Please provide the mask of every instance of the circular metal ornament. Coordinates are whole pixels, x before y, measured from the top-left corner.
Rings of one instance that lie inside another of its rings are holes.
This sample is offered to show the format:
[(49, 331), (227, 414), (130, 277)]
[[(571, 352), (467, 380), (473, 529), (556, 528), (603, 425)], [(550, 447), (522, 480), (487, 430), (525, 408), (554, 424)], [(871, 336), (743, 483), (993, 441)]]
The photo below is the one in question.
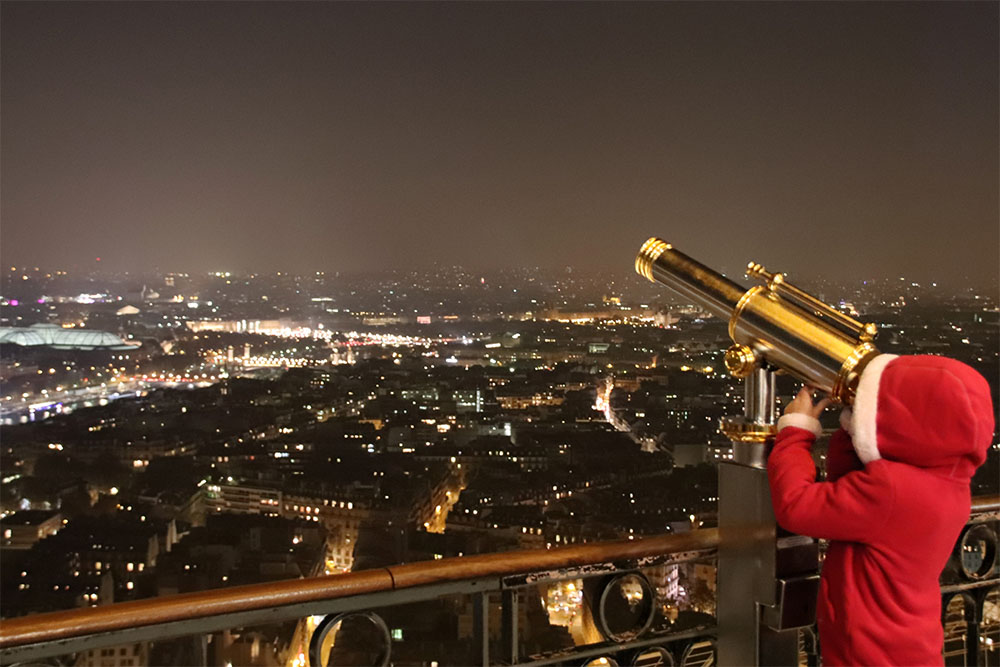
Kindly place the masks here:
[(710, 640), (704, 640), (700, 641), (695, 641), (686, 648), (681, 659), (681, 667), (710, 667), (716, 663), (716, 650), (714, 642)]
[(332, 648), (323, 662), (323, 651), (327, 638), (333, 633), (334, 642), (345, 623), (351, 623), (352, 627), (346, 635), (348, 641), (356, 643), (363, 639), (381, 640), (385, 649), (379, 650), (354, 644), (342, 652), (345, 665), (372, 665), (372, 667), (386, 667), (390, 664), (391, 636), (387, 625), (379, 615), (373, 612), (348, 612), (325, 617), (316, 628), (310, 641), (309, 652), (309, 667), (332, 667), (336, 664)]
[(593, 658), (583, 663), (583, 667), (619, 667), (619, 663), (613, 658), (609, 656), (598, 656), (600, 657)]
[(645, 576), (637, 572), (616, 575), (607, 579), (600, 590), (595, 617), (597, 628), (606, 639), (619, 643), (633, 640), (647, 631), (653, 622), (655, 614), (655, 591)]
[(989, 526), (982, 524), (974, 524), (965, 530), (959, 542), (959, 565), (964, 576), (973, 580), (981, 580), (990, 577), (996, 569), (997, 563), (997, 535)]
[(637, 650), (634, 655), (630, 663), (631, 667), (674, 667), (674, 659), (669, 650), (661, 646), (651, 646)]

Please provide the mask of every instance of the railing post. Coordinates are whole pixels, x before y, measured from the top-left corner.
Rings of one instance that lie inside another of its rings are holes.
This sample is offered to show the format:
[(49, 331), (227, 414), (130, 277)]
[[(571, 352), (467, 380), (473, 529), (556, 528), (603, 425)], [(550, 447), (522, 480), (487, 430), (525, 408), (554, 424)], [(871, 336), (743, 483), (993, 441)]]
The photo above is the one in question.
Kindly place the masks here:
[(193, 637), (195, 664), (196, 667), (205, 667), (209, 665), (208, 656), (208, 635), (204, 634), (198, 634)]
[(518, 589), (505, 589), (502, 593), (502, 639), (508, 664), (515, 665), (519, 661), (518, 593)]
[(481, 663), (483, 667), (488, 667), (490, 664), (490, 657), (489, 608), (489, 592), (480, 592), (475, 595), (474, 601), (473, 614), (474, 634), (481, 648)]
[(980, 595), (971, 595), (971, 604), (966, 603), (966, 665), (980, 665), (980, 654), (981, 650), (980, 641), (980, 623), (982, 619), (986, 590), (985, 588)]

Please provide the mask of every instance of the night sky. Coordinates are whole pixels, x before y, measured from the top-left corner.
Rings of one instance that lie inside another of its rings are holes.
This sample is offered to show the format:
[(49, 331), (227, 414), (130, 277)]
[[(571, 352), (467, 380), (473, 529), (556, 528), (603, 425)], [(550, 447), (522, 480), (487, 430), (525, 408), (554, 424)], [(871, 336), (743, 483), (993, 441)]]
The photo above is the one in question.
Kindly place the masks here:
[(2, 164), (2, 260), (7, 266), (91, 267), (97, 255), (108, 269), (345, 271), (461, 264), (474, 269), (573, 266), (576, 271), (629, 271), (638, 246), (650, 235), (661, 236), (705, 263), (733, 272), (752, 259), (796, 276), (843, 278), (905, 275), (917, 280), (989, 284), (1000, 273), (998, 203), (998, 30), (1000, 3), (473, 3), (3, 3), (2, 7)]

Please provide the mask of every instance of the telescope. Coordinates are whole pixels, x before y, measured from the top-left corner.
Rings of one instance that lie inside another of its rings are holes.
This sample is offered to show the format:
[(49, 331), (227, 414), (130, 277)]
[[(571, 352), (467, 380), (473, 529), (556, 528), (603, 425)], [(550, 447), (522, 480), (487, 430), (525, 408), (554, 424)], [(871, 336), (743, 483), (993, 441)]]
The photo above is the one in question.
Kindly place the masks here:
[(798, 654), (798, 629), (812, 624), (819, 586), (817, 542), (800, 536), (780, 537), (770, 498), (766, 466), (766, 445), (776, 433), (775, 375), (782, 371), (830, 395), (837, 404), (852, 404), (862, 371), (879, 352), (872, 343), (878, 327), (851, 318), (788, 282), (784, 273), (770, 273), (761, 264), (750, 262), (745, 273), (761, 283), (747, 289), (696, 261), (655, 236), (642, 245), (635, 262), (636, 271), (649, 280), (667, 286), (727, 323), (732, 344), (725, 352), (725, 366), (733, 376), (744, 380), (745, 398), (742, 415), (721, 418), (720, 429), (733, 442), (731, 460), (719, 462), (718, 637), (720, 664), (793, 664)]
[[(876, 324), (859, 322), (788, 282), (784, 274), (768, 272), (761, 264), (750, 262), (746, 275), (762, 282), (748, 290), (679, 251), (663, 240), (653, 237), (643, 244), (635, 260), (636, 271), (651, 281), (667, 286), (728, 323), (728, 332), (733, 344), (725, 353), (725, 367), (734, 377), (750, 379), (755, 373), (774, 371), (786, 373), (830, 395), (837, 404), (851, 405), (863, 367), (879, 352), (872, 342), (877, 332)], [(773, 423), (773, 409), (760, 404), (773, 397), (753, 395), (748, 381), (747, 399), (772, 414), (762, 415), (760, 410), (746, 412), (748, 417), (753, 413), (758, 424)], [(745, 441), (758, 439), (738, 437)]]

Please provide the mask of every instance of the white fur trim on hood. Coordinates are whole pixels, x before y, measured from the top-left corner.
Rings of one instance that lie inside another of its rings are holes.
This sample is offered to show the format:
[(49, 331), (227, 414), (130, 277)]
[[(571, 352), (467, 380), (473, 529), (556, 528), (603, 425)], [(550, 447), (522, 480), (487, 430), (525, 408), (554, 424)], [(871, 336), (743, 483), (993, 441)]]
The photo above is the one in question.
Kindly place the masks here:
[(881, 354), (872, 359), (865, 367), (860, 378), (853, 405), (852, 413), (849, 418), (853, 428), (847, 429), (851, 434), (854, 447), (860, 460), (866, 464), (881, 458), (877, 445), (877, 420), (879, 387), (882, 374), (889, 363), (899, 355)]
[(811, 432), (814, 436), (818, 437), (822, 432), (822, 428), (818, 419), (804, 413), (788, 413), (780, 417), (777, 423), (777, 428), (779, 432), (786, 427), (797, 427)]

